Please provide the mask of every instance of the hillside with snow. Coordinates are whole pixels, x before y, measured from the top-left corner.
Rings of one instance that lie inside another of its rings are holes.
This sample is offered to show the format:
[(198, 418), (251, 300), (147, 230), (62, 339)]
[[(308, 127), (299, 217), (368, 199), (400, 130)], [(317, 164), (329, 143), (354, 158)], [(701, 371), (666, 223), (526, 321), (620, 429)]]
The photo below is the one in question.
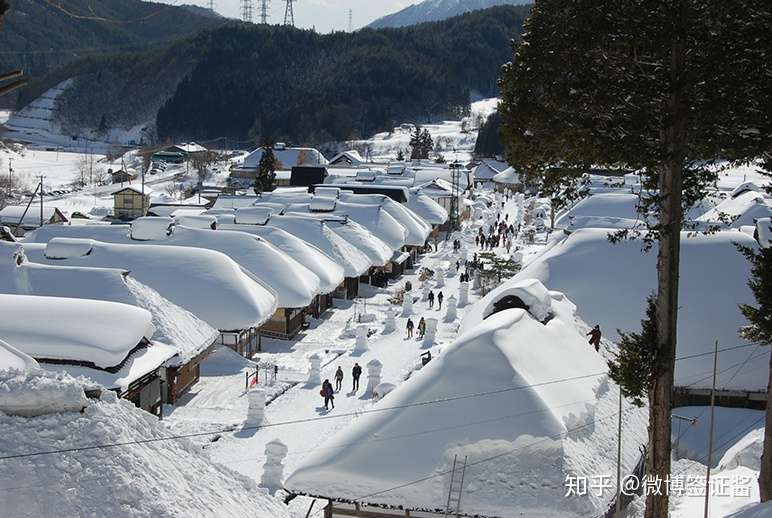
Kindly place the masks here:
[(395, 13), (380, 18), (367, 25), (371, 28), (391, 28), (408, 26), (426, 22), (439, 21), (476, 10), (480, 10), (502, 5), (522, 5), (528, 3), (527, 0), (426, 0), (409, 6)]

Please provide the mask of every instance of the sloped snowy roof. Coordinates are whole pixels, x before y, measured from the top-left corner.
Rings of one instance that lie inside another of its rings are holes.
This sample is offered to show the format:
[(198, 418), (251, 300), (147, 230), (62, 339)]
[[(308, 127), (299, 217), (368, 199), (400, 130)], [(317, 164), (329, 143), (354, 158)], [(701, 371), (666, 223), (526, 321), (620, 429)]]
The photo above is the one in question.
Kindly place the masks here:
[[(85, 399), (81, 382), (70, 377), (43, 372), (25, 375), (0, 373), (0, 393), (12, 393), (15, 399), (43, 403), (55, 391), (62, 412), (34, 417), (22, 417), (0, 414), (0, 450), (5, 455), (24, 455), (55, 450), (70, 450), (53, 455), (34, 455), (19, 461), (0, 462), (0, 479), (12, 482), (13, 490), (3, 500), (3, 514), (9, 516), (44, 516), (52, 513), (63, 516), (165, 517), (178, 516), (248, 516), (252, 518), (291, 518), (287, 509), (279, 500), (272, 499), (252, 481), (212, 461), (188, 440), (158, 440), (169, 436), (169, 430), (153, 416), (105, 391), (99, 401)], [(116, 447), (91, 447), (119, 443)]]
[(339, 153), (328, 162), (331, 164), (338, 165), (342, 165), (347, 164), (353, 166), (357, 166), (365, 163), (365, 159), (361, 156), (359, 152), (355, 150), (342, 151), (344, 152)]
[[(380, 239), (394, 251), (405, 245), (407, 230), (385, 210), (377, 206), (338, 201), (332, 214), (339, 215), (346, 215), (351, 219), (368, 229), (372, 234)], [(286, 208), (287, 212), (309, 213), (313, 212), (308, 203), (293, 203)]]
[(449, 216), (445, 209), (429, 196), (421, 192), (421, 187), (410, 190), (410, 196), (406, 204), (408, 208), (420, 217), (430, 225), (440, 225), (446, 222)]
[(288, 212), (288, 215), (310, 216), (323, 221), (327, 227), (361, 252), (367, 257), (372, 266), (381, 267), (387, 265), (392, 256), (393, 250), (379, 238), (375, 236), (367, 229), (353, 220), (348, 218), (339, 216), (334, 214), (329, 216), (324, 214), (310, 213), (312, 214)]
[(509, 167), (496, 174), (492, 177), (492, 181), (496, 183), (506, 184), (511, 185), (520, 184), (521, 182), (520, 174), (516, 172), (513, 167)]
[(148, 311), (124, 304), (93, 300), (66, 298), (0, 294), (0, 337), (34, 358), (89, 363), (103, 369), (119, 366), (134, 348), (154, 334), (151, 315)]
[[(126, 226), (114, 225), (104, 230), (95, 231), (90, 227), (77, 227), (79, 231), (56, 233), (49, 233), (48, 236), (72, 236), (92, 238), (115, 243), (128, 244), (155, 244), (167, 246), (179, 246), (205, 249), (223, 253), (232, 259), (263, 284), (275, 292), (279, 307), (294, 308), (304, 307), (310, 304), (319, 292), (319, 281), (318, 277), (277, 248), (261, 238), (243, 233), (197, 229), (180, 226), (173, 226), (171, 235), (166, 236), (165, 228), (170, 218), (160, 218), (146, 217), (135, 220), (131, 226), (131, 236), (136, 236), (138, 227), (141, 231), (140, 236), (145, 241), (137, 241), (126, 236)], [(38, 241), (43, 237), (42, 233), (32, 239)]]
[(730, 227), (737, 228), (747, 225), (754, 225), (756, 219), (772, 216), (772, 201), (766, 199), (764, 195), (753, 190), (749, 190), (742, 193), (733, 198), (728, 198), (712, 209), (697, 218), (697, 221), (716, 223), (721, 223), (722, 216), (728, 216), (731, 220)]
[[(38, 226), (40, 223), (40, 210), (39, 206), (31, 205), (28, 210), (26, 206), (7, 206), (0, 210), (0, 224), (7, 225), (19, 225), (22, 217), (21, 225), (26, 226)], [(43, 219), (44, 223), (49, 221), (58, 213), (66, 223), (67, 219), (58, 208), (48, 205), (44, 205), (43, 210)]]
[[(125, 191), (130, 191), (139, 194), (143, 194), (143, 188), (139, 185), (127, 185), (114, 190), (109, 193), (112, 195)], [(144, 190), (144, 195), (149, 196), (155, 192), (149, 187), (150, 186), (145, 185)]]
[(431, 226), (407, 207), (393, 200), (387, 196), (379, 194), (367, 195), (348, 193), (344, 191), (341, 195), (341, 201), (362, 204), (366, 204), (380, 206), (387, 212), (405, 228), (407, 232), (406, 237), (406, 244), (414, 246), (423, 246), (431, 231)]
[(237, 224), (252, 225), (264, 225), (275, 211), (269, 207), (260, 206), (258, 207), (244, 207), (236, 209), (234, 217)]
[[(374, 412), (362, 416), (310, 454), (288, 478), (284, 485), (289, 491), (417, 509), (438, 509), (447, 498), (448, 475), (455, 454), (468, 457), (462, 512), (492, 516), (586, 516), (604, 512), (612, 494), (599, 501), (565, 498), (565, 478), (568, 472), (586, 476), (613, 471), (614, 458), (605, 453), (615, 445), (616, 421), (601, 421), (614, 406), (617, 393), (610, 390), (603, 358), (589, 349), (583, 332), (574, 326), (573, 305), (565, 298), (553, 301), (556, 316), (544, 326), (521, 309), (510, 309), (494, 314), (461, 336), (418, 372), (373, 406)], [(637, 447), (645, 440), (645, 430), (635, 432), (645, 417), (645, 412), (631, 412), (625, 426), (631, 450), (624, 450), (622, 462), (627, 469), (636, 463)], [(415, 403), (443, 400), (449, 401), (419, 405)]]
[(362, 252), (342, 238), (319, 219), (314, 218), (309, 215), (283, 215), (281, 216), (272, 216), (268, 225), (279, 228), (317, 247), (334, 261), (344, 268), (345, 277), (358, 277), (368, 271), (372, 263)]
[[(656, 246), (649, 253), (641, 253), (641, 241), (628, 240), (612, 245), (607, 238), (609, 229), (582, 229), (559, 241), (532, 262), (510, 281), (488, 294), (483, 300), (489, 302), (514, 283), (524, 279), (537, 278), (550, 289), (562, 291), (576, 304), (578, 315), (589, 325), (599, 324), (606, 338), (618, 340), (617, 330), (640, 331), (640, 321), (645, 315), (646, 297), (656, 289)], [(748, 324), (737, 306), (742, 303), (753, 304), (754, 298), (747, 285), (750, 269), (747, 260), (734, 248), (736, 243), (756, 248), (758, 244), (750, 237), (740, 232), (726, 231), (710, 235), (689, 236), (688, 232), (682, 232), (681, 269), (679, 305), (678, 356), (712, 352), (715, 339), (725, 348), (744, 343), (738, 335), (738, 329)], [(716, 385), (721, 389), (764, 390), (768, 381), (766, 368), (757, 368), (765, 359), (752, 362), (740, 372), (726, 368), (752, 353), (751, 348), (730, 354), (719, 355), (719, 374)], [(676, 362), (676, 386), (689, 385), (693, 388), (710, 388), (712, 379), (705, 374), (712, 372), (712, 356), (707, 356)], [(476, 322), (474, 309), (468, 312), (462, 324), (464, 331)], [(770, 354), (764, 350), (758, 350), (759, 355)]]
[(507, 163), (496, 160), (485, 159), (474, 169), (474, 177), (476, 181), (487, 181), (492, 179), (496, 175), (507, 169)]
[(262, 201), (262, 197), (255, 195), (224, 195), (220, 194), (216, 199), (212, 207), (213, 210), (222, 209), (234, 209), (242, 207), (248, 207), (252, 206), (257, 202)]
[[(89, 228), (81, 227), (62, 227), (70, 231), (59, 234), (70, 238), (53, 238), (52, 234), (36, 236), (44, 241), (37, 244), (25, 242), (24, 249), (31, 262), (67, 266), (81, 266), (105, 268), (123, 268), (131, 272), (131, 277), (152, 288), (171, 302), (189, 311), (216, 329), (227, 331), (260, 326), (271, 317), (277, 307), (275, 295), (244, 273), (239, 265), (223, 254), (209, 250), (186, 247), (170, 247), (147, 243), (121, 244), (89, 240), (86, 235), (119, 241), (115, 234), (115, 226)], [(90, 292), (89, 283), (78, 283), (78, 295), (99, 298), (119, 296), (112, 292), (96, 293)], [(127, 233), (128, 227), (124, 226), (117, 236)], [(79, 278), (71, 273), (73, 279)]]
[(215, 226), (216, 228), (217, 221), (216, 217), (209, 215), (181, 215), (173, 217), (177, 225), (193, 228), (213, 230)]
[(220, 225), (220, 230), (240, 231), (259, 236), (279, 248), (319, 277), (321, 283), (320, 288), (321, 293), (327, 294), (335, 290), (344, 281), (344, 272), (343, 268), (315, 246), (279, 228), (268, 225), (250, 224)]
[[(317, 150), (312, 148), (296, 147), (289, 147), (281, 149), (274, 147), (273, 153), (277, 163), (276, 169), (290, 169), (294, 166), (311, 165), (326, 165), (328, 162), (324, 156)], [(243, 165), (244, 168), (257, 168), (263, 153), (263, 148), (258, 148), (250, 153), (244, 160)]]
[(747, 181), (742, 183), (733, 189), (730, 194), (730, 198), (733, 199), (742, 194), (749, 191), (757, 192), (761, 192), (762, 188), (754, 182), (750, 181)]
[[(588, 227), (601, 228), (619, 228), (619, 224), (625, 225), (629, 222), (631, 227), (636, 220), (641, 221), (636, 209), (639, 203), (639, 197), (633, 194), (625, 193), (597, 193), (583, 199), (558, 217), (555, 222), (555, 228), (561, 229), (566, 228), (584, 228)], [(613, 227), (608, 227), (603, 223), (608, 221), (617, 222)]]

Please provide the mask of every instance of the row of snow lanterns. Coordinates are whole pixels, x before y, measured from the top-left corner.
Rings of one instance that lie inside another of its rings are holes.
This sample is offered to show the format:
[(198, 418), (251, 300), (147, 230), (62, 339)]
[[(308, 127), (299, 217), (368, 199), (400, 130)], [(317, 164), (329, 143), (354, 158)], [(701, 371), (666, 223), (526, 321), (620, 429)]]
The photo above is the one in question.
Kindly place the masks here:
[[(274, 495), (283, 486), (283, 462), (288, 452), (288, 448), (279, 438), (266, 443), (265, 454), (266, 459), (263, 469), (260, 485)], [(248, 391), (248, 409), (245, 427), (259, 427), (264, 419), (266, 403), (266, 392), (262, 389), (256, 388)], [(382, 383), (381, 377), (383, 365), (378, 359), (372, 359), (366, 364), (368, 381), (364, 394), (376, 395), (378, 388)], [(456, 320), (458, 305), (465, 306), (468, 302), (469, 283), (463, 281), (460, 285), (458, 304), (455, 296), (448, 297), (446, 315), (446, 321)], [(316, 386), (321, 384), (321, 357), (316, 352), (309, 357), (309, 373), (307, 385)], [(360, 355), (368, 350), (368, 325), (357, 325), (354, 354)], [(438, 318), (425, 318), (426, 330), (424, 336), (424, 345), (431, 345), (435, 342)], [(387, 334), (396, 331), (396, 320), (394, 311), (388, 308), (383, 333)], [(413, 314), (413, 299), (409, 292), (405, 292), (402, 316), (409, 316)], [(444, 271), (439, 269), (435, 287), (444, 286)], [(428, 282), (423, 285), (422, 300), (426, 301), (431, 288)]]

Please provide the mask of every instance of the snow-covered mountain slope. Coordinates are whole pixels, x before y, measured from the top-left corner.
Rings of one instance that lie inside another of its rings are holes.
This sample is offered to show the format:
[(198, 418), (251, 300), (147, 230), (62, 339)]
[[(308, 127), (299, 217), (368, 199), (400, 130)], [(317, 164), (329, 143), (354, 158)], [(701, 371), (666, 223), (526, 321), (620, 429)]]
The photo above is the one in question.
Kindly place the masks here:
[(373, 28), (402, 27), (425, 22), (438, 21), (463, 14), (475, 10), (479, 10), (501, 5), (521, 5), (529, 2), (522, 0), (426, 0), (419, 3), (411, 5), (395, 13), (380, 18), (371, 23), (369, 27)]

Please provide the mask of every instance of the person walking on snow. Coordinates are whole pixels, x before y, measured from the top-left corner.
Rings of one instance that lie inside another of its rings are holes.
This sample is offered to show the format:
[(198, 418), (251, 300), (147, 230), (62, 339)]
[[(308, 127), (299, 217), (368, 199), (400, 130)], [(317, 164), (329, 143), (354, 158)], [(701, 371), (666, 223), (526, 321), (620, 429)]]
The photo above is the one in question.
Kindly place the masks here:
[(359, 388), (359, 380), (362, 373), (362, 367), (356, 362), (352, 369), (352, 373), (353, 385), (352, 389), (355, 393)]
[(322, 385), (321, 394), (324, 399), (325, 410), (329, 410), (329, 405), (331, 404), (334, 410), (334, 391), (329, 379), (325, 379)]
[(590, 336), (589, 344), (594, 346), (597, 353), (599, 350), (600, 342), (602, 334), (599, 325), (595, 325), (591, 331), (587, 333), (587, 336)]
[(412, 319), (408, 318), (406, 327), (407, 331), (407, 337), (410, 338), (413, 336), (414, 323), (413, 323)]
[(335, 380), (336, 382), (335, 391), (338, 392), (342, 389), (342, 383), (344, 376), (344, 374), (341, 367), (339, 366), (336, 371), (335, 374)]
[(433, 308), (435, 295), (434, 295), (433, 291), (430, 291), (428, 295), (429, 309), (431, 309)]
[(418, 333), (420, 338), (424, 338), (425, 332), (426, 325), (424, 317), (421, 317), (421, 318), (418, 325)]
[(438, 311), (441, 311), (442, 307), (442, 302), (444, 298), (442, 291), (440, 291), (437, 297), (438, 303)]

